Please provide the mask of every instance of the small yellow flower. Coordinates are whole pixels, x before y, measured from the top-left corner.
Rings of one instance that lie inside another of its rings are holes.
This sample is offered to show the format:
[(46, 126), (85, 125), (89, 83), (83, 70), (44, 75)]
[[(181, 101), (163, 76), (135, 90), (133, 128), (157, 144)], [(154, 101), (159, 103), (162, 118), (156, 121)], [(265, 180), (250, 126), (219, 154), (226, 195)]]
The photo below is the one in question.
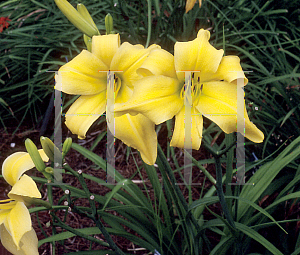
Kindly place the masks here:
[[(201, 28), (195, 40), (188, 42), (178, 42), (175, 44), (174, 59), (171, 54), (160, 55), (160, 62), (157, 57), (154, 62), (150, 57), (136, 72), (143, 74), (144, 78), (136, 82), (133, 94), (130, 100), (125, 103), (115, 105), (116, 116), (126, 113), (134, 114), (141, 113), (157, 124), (159, 124), (171, 118), (175, 115), (175, 128), (171, 142), (171, 146), (184, 148), (184, 120), (185, 116), (184, 93), (184, 80), (185, 76), (184, 71), (193, 71), (191, 92), (192, 96), (191, 108), (192, 120), (191, 134), (192, 140), (192, 149), (199, 149), (201, 143), (203, 123), (203, 116), (204, 116), (215, 122), (225, 133), (237, 132), (237, 78), (244, 78), (244, 85), (248, 81), (243, 74), (238, 56), (227, 56), (223, 57), (223, 50), (218, 50), (209, 44), (210, 32)], [(258, 143), (263, 141), (264, 137), (263, 133), (250, 121), (244, 104), (244, 116), (240, 117), (245, 120), (245, 136), (252, 141)], [(161, 69), (161, 62), (164, 66)]]
[[(3, 246), (10, 252), (15, 255), (38, 255), (38, 240), (35, 232), (32, 226), (30, 215), (26, 205), (30, 205), (30, 200), (33, 198), (41, 198), (41, 195), (35, 183), (32, 178), (24, 174), (23, 173), (35, 166), (29, 154), (25, 152), (16, 152), (5, 159), (2, 168), (2, 174), (4, 178), (12, 187), (11, 191), (8, 194), (9, 199), (0, 201), (0, 236)], [(48, 161), (48, 158), (42, 150), (38, 150), (44, 161)]]
[[(69, 94), (81, 95), (71, 106), (66, 114), (66, 124), (73, 134), (77, 134), (80, 139), (84, 139), (87, 131), (94, 122), (105, 112), (107, 103), (107, 73), (104, 71), (115, 71), (116, 80), (114, 85), (115, 97), (115, 103), (124, 103), (131, 97), (134, 83), (142, 77), (136, 71), (147, 59), (158, 51), (162, 51), (159, 46), (153, 45), (146, 49), (141, 45), (132, 45), (128, 43), (123, 43), (120, 47), (120, 42), (119, 35), (113, 34), (100, 36), (93, 36), (92, 41), (92, 52), (83, 51), (71, 61), (59, 69), (59, 74), (55, 77), (56, 81), (55, 88)], [(115, 117), (114, 121), (115, 125), (114, 130), (108, 125), (109, 129), (115, 136), (126, 144), (140, 151), (143, 160), (148, 164), (154, 164), (156, 159), (156, 144), (157, 140), (153, 122), (141, 114), (132, 115), (126, 114), (122, 116)]]

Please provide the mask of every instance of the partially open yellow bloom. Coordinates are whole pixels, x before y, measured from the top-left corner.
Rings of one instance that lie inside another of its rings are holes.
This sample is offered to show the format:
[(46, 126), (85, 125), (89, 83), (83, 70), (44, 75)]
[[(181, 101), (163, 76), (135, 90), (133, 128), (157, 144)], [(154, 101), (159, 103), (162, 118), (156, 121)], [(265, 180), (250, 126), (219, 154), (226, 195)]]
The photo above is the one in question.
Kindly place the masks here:
[[(248, 82), (243, 73), (240, 64), (240, 59), (236, 56), (227, 56), (223, 57), (223, 50), (216, 50), (209, 42), (210, 35), (209, 31), (201, 29), (198, 33), (196, 40), (185, 42), (178, 42), (175, 44), (174, 59), (170, 53), (160, 54), (160, 60), (148, 58), (144, 63), (137, 71), (145, 77), (135, 83), (133, 94), (128, 102), (114, 105), (117, 116), (128, 112), (133, 115), (141, 113), (157, 124), (159, 124), (171, 118), (175, 115), (175, 127), (170, 146), (172, 146), (184, 148), (184, 134), (185, 114), (184, 95), (185, 71), (192, 71), (191, 102), (192, 128), (191, 126), (192, 149), (199, 149), (202, 137), (203, 121), (203, 115), (214, 122), (226, 133), (237, 132), (237, 89), (243, 89), (237, 85), (237, 79), (243, 79), (243, 86)], [(245, 136), (252, 141), (258, 143), (263, 141), (264, 137), (263, 133), (250, 121), (244, 104), (244, 116), (238, 116), (245, 121)], [(160, 62), (164, 65), (162, 69)]]
[[(25, 152), (16, 152), (5, 159), (2, 168), (2, 174), (4, 178), (12, 187), (11, 191), (8, 194), (9, 199), (0, 201), (0, 236), (3, 246), (10, 252), (15, 255), (38, 255), (38, 240), (35, 232), (32, 226), (30, 215), (26, 205), (29, 205), (32, 198), (41, 198), (41, 195), (35, 183), (32, 178), (22, 173), (34, 167), (34, 163), (31, 159), (29, 154)], [(43, 150), (39, 150), (40, 155), (44, 161), (49, 161)]]

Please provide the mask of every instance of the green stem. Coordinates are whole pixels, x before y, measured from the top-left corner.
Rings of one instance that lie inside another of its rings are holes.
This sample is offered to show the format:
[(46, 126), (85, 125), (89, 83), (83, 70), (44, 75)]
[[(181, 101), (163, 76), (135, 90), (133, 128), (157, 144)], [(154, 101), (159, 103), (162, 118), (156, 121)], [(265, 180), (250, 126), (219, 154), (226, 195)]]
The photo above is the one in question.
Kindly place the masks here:
[(107, 242), (110, 246), (116, 253), (118, 255), (126, 255), (125, 253), (120, 250), (118, 246), (114, 243), (111, 237), (102, 223), (98, 218), (98, 214), (97, 217), (97, 218), (95, 222), (97, 227), (99, 228)]
[(82, 237), (90, 241), (97, 243), (101, 245), (103, 245), (103, 243), (99, 240), (91, 236), (85, 234), (71, 227), (63, 222), (53, 213), (51, 213), (51, 216), (56, 219), (57, 223), (58, 221), (57, 225), (70, 232), (80, 237)]
[(27, 201), (32, 205), (39, 205), (43, 206), (49, 210), (52, 209), (52, 205), (48, 202), (38, 198), (28, 198), (23, 200)]
[(200, 232), (200, 228), (193, 214), (189, 212), (188, 204), (187, 203), (178, 185), (176, 185), (177, 182), (175, 177), (169, 164), (168, 164), (164, 154), (161, 148), (158, 143), (158, 156), (163, 166), (163, 170), (165, 170), (175, 191), (175, 192), (181, 203), (186, 213), (190, 215), (190, 218), (192, 222), (197, 230), (197, 232)]
[(236, 143), (236, 141), (233, 141), (229, 146), (224, 149), (220, 151), (216, 151), (213, 149), (212, 148), (212, 147), (205, 142), (203, 141), (202, 143), (205, 148), (215, 157), (220, 157), (232, 148)]
[(230, 225), (235, 229), (235, 225), (232, 217), (227, 206), (222, 186), (222, 177), (223, 179), (222, 172), (221, 163), (220, 159), (222, 155), (228, 152), (236, 143), (236, 141), (233, 141), (229, 146), (224, 149), (220, 151), (216, 151), (211, 148), (208, 144), (204, 142), (203, 144), (206, 149), (214, 156), (216, 164), (216, 186), (217, 194), (219, 198), (225, 217)]
[(117, 245), (114, 242), (104, 226), (100, 220), (98, 215), (97, 210), (93, 196), (90, 192), (85, 181), (83, 176), (71, 168), (68, 164), (64, 164), (63, 166), (65, 170), (66, 170), (72, 173), (79, 181), (86, 195), (89, 199), (90, 205), (92, 210), (92, 214), (86, 214), (86, 216), (93, 220), (96, 224), (96, 225), (100, 230), (110, 247), (115, 251), (117, 255), (126, 255), (125, 253), (121, 251)]
[(232, 217), (228, 209), (225, 199), (222, 186), (222, 171), (220, 157), (216, 156), (215, 155), (216, 169), (216, 188), (219, 199), (224, 213), (225, 217), (230, 225), (235, 229), (235, 225)]
[(178, 185), (176, 185), (177, 182), (175, 177), (171, 169), (169, 164), (166, 163), (165, 155), (164, 154), (160, 146), (158, 146), (158, 155), (168, 176), (169, 177), (173, 187), (177, 195), (180, 200), (181, 203), (186, 211), (187, 213), (188, 209), (188, 206), (186, 201)]
[(211, 182), (214, 186), (216, 183), (216, 181), (212, 175), (200, 164), (198, 162), (195, 158), (191, 157), (193, 156), (191, 155), (186, 151), (185, 150), (186, 155), (192, 160), (193, 164), (195, 164), (205, 175)]

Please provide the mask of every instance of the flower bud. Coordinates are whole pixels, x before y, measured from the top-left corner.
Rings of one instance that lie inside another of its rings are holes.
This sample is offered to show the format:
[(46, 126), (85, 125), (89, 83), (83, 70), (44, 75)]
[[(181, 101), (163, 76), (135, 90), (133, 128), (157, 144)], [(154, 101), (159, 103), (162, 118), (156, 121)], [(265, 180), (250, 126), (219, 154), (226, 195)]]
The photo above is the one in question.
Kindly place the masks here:
[(98, 34), (100, 34), (97, 27), (92, 18), (90, 14), (86, 8), (83, 4), (78, 4), (77, 7), (77, 9), (81, 16), (92, 26), (93, 26), (94, 29), (98, 31)]
[(25, 145), (26, 149), (30, 156), (38, 171), (43, 172), (45, 168), (46, 167), (44, 162), (40, 155), (36, 146), (28, 137), (25, 141)]
[(68, 138), (67, 137), (65, 141), (64, 141), (62, 150), (63, 158), (64, 158), (67, 153), (68, 153), (71, 148), (72, 144), (72, 139), (73, 138), (69, 137)]
[(54, 169), (51, 167), (46, 167), (45, 170), (46, 173), (50, 173), (48, 174), (54, 175)]
[[(49, 138), (41, 136), (40, 139), (41, 144), (44, 151), (48, 157), (53, 163), (55, 159), (54, 160), (55, 155), (57, 157), (61, 155), (61, 153), (57, 147), (55, 145)], [(61, 160), (58, 161), (61, 162)]]
[(111, 34), (113, 30), (113, 20), (112, 16), (108, 13), (105, 18), (105, 19), (106, 35)]
[(56, 4), (58, 7), (71, 23), (76, 27), (82, 32), (90, 37), (94, 35), (98, 35), (99, 33), (98, 29), (96, 28), (85, 19), (67, 0), (54, 0)]

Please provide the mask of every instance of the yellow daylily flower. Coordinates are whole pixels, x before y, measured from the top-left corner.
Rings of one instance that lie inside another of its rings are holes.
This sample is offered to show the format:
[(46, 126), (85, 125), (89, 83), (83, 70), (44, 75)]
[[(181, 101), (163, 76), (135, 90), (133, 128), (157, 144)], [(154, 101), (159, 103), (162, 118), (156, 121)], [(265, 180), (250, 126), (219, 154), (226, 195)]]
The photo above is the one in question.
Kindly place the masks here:
[[(11, 191), (8, 194), (9, 199), (3, 200), (0, 201), (0, 238), (3, 245), (8, 251), (15, 255), (38, 255), (38, 240), (35, 232), (32, 227), (30, 215), (26, 205), (30, 205), (30, 200), (34, 198), (41, 198), (41, 195), (35, 183), (30, 177), (23, 173), (34, 167), (34, 163), (30, 157), (29, 153), (23, 152), (16, 152), (5, 159), (2, 166), (2, 174), (4, 178), (12, 187)], [(43, 150), (39, 150), (40, 155), (44, 161), (49, 161)]]
[[(87, 131), (94, 122), (105, 112), (107, 103), (107, 70), (115, 71), (115, 82), (114, 86), (115, 96), (115, 103), (124, 103), (131, 97), (134, 83), (142, 77), (136, 71), (151, 54), (155, 50), (160, 50), (159, 46), (153, 45), (146, 49), (141, 45), (132, 45), (125, 42), (120, 47), (120, 42), (119, 35), (111, 35), (95, 36), (92, 39), (92, 52), (82, 51), (79, 55), (59, 69), (59, 75), (55, 76), (56, 82), (55, 88), (69, 94), (81, 95), (71, 106), (66, 114), (66, 124), (73, 134), (77, 134), (80, 139), (84, 139)], [(114, 129), (108, 124), (110, 130), (115, 136), (126, 144), (140, 151), (143, 161), (148, 164), (154, 164), (156, 159), (156, 136), (154, 128), (154, 123), (141, 114), (134, 116), (128, 114), (114, 118), (115, 125)]]
[[(170, 54), (160, 55), (162, 63), (165, 65), (165, 69), (161, 70), (155, 69), (155, 61), (150, 59), (139, 68), (137, 72), (143, 74), (144, 78), (135, 83), (132, 97), (125, 103), (115, 105), (115, 110), (118, 116), (128, 112), (133, 115), (141, 113), (157, 124), (159, 124), (171, 118), (175, 115), (175, 127), (170, 146), (184, 148), (184, 118), (185, 114), (184, 95), (184, 87), (185, 71), (192, 71), (192, 85), (191, 90), (192, 100), (191, 104), (192, 124), (191, 130), (192, 144), (192, 149), (199, 149), (201, 143), (203, 124), (203, 115), (216, 123), (225, 133), (229, 133), (237, 131), (237, 89), (241, 89), (236, 79), (243, 78), (245, 86), (248, 81), (242, 71), (239, 58), (236, 56), (227, 56), (223, 57), (223, 50), (216, 50), (209, 42), (210, 35), (209, 31), (201, 29), (198, 33), (196, 40), (188, 42), (175, 42), (174, 60)], [(263, 133), (250, 121), (244, 104), (244, 114), (241, 118), (245, 120), (245, 136), (252, 141), (258, 143), (263, 141), (264, 137)]]

